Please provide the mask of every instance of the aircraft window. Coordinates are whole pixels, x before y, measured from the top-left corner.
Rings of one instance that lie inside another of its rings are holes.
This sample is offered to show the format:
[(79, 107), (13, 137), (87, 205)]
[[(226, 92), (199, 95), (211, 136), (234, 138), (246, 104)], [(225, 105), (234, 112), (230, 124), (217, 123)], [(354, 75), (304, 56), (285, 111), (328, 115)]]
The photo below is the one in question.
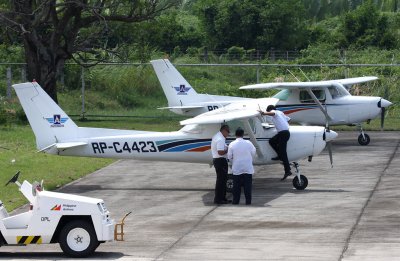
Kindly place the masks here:
[(276, 98), (280, 100), (287, 100), (291, 93), (291, 90), (285, 89), (283, 90), (282, 90), (273, 96), (273, 98)]
[(329, 87), (328, 89), (332, 97), (332, 99), (338, 98), (344, 96), (348, 95), (347, 94), (347, 91), (341, 89), (335, 86), (331, 86), (333, 87)]
[[(301, 102), (308, 103), (313, 103), (314, 101), (307, 91), (306, 90), (302, 90), (300, 91), (300, 95), (299, 97)], [(325, 95), (325, 91), (323, 90), (312, 90), (312, 91), (316, 97), (320, 102), (324, 102), (326, 98)]]
[[(244, 130), (244, 134), (245, 136), (249, 134), (248, 133), (244, 127), (244, 125), (242, 121), (237, 120), (233, 120), (228, 122), (227, 123), (230, 129), (230, 133), (229, 136), (234, 137), (235, 137), (235, 132), (238, 127), (240, 127)], [(250, 126), (253, 132), (254, 134), (255, 132), (255, 123), (253, 119), (249, 119)]]

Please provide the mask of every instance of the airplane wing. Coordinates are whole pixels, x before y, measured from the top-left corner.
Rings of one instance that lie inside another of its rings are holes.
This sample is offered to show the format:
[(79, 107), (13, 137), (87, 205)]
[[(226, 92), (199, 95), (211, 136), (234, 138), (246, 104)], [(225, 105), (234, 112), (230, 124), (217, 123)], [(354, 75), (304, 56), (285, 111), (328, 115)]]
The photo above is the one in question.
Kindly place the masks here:
[(249, 85), (243, 86), (238, 89), (289, 89), (308, 88), (315, 89), (313, 88), (329, 87), (334, 86), (338, 83), (344, 85), (350, 85), (376, 80), (379, 78), (371, 75), (367, 77), (360, 77), (344, 79), (333, 80), (323, 81), (298, 82), (285, 82), (269, 83), (265, 83)]
[(268, 105), (274, 105), (280, 100), (276, 98), (262, 98), (260, 99), (254, 99), (250, 101), (246, 101), (238, 103), (233, 103), (225, 107), (219, 109), (204, 113), (193, 118), (181, 121), (180, 125), (199, 124), (206, 124), (223, 123), (229, 121), (249, 118), (256, 117), (260, 115), (259, 110), (265, 111)]
[(209, 115), (200, 115), (196, 117), (190, 119), (184, 120), (180, 122), (181, 125), (198, 124), (206, 124), (221, 123), (237, 119), (241, 119), (254, 117), (261, 114), (258, 111), (254, 110), (233, 110), (231, 111), (219, 114)]

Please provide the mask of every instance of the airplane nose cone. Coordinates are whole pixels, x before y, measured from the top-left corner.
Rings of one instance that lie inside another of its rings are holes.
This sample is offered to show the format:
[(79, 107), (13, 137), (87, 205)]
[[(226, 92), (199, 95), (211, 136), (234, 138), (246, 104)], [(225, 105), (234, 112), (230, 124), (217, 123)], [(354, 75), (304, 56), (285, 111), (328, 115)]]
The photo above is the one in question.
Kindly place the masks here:
[(328, 142), (333, 140), (339, 135), (334, 131), (330, 130), (329, 132), (327, 131), (325, 131), (325, 141)]
[(387, 100), (382, 98), (378, 103), (378, 107), (381, 108), (385, 108), (393, 104), (391, 102)]

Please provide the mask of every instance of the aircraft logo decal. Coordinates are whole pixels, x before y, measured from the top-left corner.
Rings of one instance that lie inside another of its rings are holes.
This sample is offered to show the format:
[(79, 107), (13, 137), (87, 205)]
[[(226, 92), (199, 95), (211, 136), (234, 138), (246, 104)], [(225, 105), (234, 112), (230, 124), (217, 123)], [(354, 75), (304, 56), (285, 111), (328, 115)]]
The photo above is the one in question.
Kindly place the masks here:
[(61, 115), (59, 114), (54, 114), (52, 118), (45, 118), (51, 125), (49, 126), (54, 127), (64, 127), (64, 123), (70, 118), (65, 117), (61, 117)]
[(52, 209), (51, 207), (51, 211), (60, 211), (61, 209), (61, 205), (55, 205)]
[(187, 95), (188, 91), (192, 88), (191, 87), (187, 87), (183, 84), (178, 87), (174, 87), (174, 88), (177, 92), (177, 95)]

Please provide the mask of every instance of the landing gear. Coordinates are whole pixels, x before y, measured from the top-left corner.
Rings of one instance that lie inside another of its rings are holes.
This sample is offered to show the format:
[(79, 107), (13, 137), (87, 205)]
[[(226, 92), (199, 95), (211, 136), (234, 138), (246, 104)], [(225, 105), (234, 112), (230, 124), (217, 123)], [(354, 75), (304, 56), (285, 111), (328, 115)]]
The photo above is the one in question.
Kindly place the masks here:
[(306, 176), (300, 174), (299, 165), (297, 162), (293, 162), (292, 164), (295, 169), (296, 175), (293, 180), (292, 182), (294, 187), (298, 190), (304, 190), (308, 185), (308, 180), (306, 177)]
[(358, 139), (358, 143), (363, 146), (365, 146), (369, 144), (370, 142), (370, 138), (368, 134), (364, 133), (364, 132), (361, 125), (359, 125), (360, 136), (359, 134)]
[(232, 193), (233, 191), (233, 174), (228, 174), (227, 177), (226, 188), (226, 192), (228, 193)]

